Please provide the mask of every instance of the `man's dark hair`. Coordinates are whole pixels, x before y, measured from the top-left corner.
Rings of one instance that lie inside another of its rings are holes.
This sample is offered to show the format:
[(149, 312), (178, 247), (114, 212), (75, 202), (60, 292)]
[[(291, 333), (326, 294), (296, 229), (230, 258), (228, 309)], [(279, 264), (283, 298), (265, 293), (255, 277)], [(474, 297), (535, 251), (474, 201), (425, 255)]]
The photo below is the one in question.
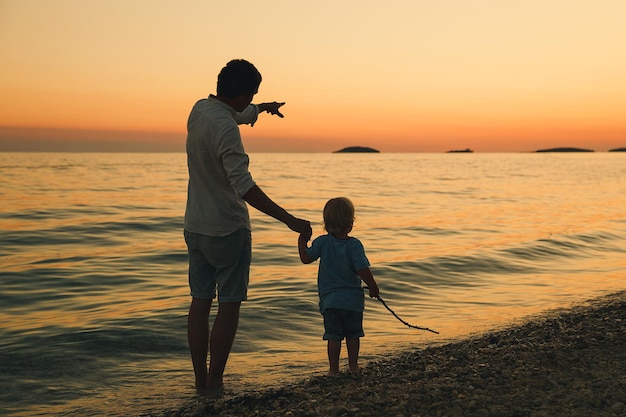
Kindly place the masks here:
[(261, 74), (254, 65), (247, 61), (242, 59), (236, 59), (228, 62), (218, 75), (217, 90), (218, 95), (231, 99), (237, 97), (242, 94), (255, 94), (262, 80)]

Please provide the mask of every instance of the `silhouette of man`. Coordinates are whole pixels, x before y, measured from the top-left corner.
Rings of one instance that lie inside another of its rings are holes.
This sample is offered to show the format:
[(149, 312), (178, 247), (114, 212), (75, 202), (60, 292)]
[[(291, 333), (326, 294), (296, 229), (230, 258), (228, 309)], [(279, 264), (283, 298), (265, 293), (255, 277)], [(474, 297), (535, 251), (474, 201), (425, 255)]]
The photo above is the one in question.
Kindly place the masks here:
[[(184, 232), (189, 254), (189, 282), (192, 298), (188, 318), (188, 341), (195, 374), (196, 388), (217, 388), (223, 386), (223, 375), (238, 327), (241, 302), (246, 300), (251, 257), (251, 227), (247, 204), (280, 221), (297, 233), (311, 233), (310, 222), (296, 218), (269, 198), (254, 181), (248, 169), (249, 159), (244, 150), (238, 124), (255, 124), (259, 113), (264, 112), (283, 117), (279, 109), (284, 103), (273, 102), (256, 105), (251, 103), (261, 83), (261, 73), (246, 60), (232, 60), (219, 72), (217, 84), (217, 94), (198, 101), (191, 111), (187, 126), (188, 132), (186, 145), (189, 177), (187, 201), (184, 224)], [(213, 299), (218, 296), (218, 310), (211, 331), (209, 327), (209, 314)], [(207, 355), (210, 359), (207, 370)]]

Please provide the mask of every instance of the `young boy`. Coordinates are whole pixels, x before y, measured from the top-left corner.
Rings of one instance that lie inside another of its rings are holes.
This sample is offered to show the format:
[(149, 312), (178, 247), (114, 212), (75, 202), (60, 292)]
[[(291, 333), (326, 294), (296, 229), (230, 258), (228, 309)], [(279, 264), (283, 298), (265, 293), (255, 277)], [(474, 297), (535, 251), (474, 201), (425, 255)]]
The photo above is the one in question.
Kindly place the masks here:
[(325, 331), (323, 339), (328, 341), (329, 375), (336, 375), (339, 371), (339, 361), (342, 339), (346, 339), (350, 372), (359, 371), (358, 360), (360, 337), (364, 336), (362, 325), (364, 305), (363, 289), (361, 285), (361, 280), (365, 282), (369, 288), (369, 296), (373, 298), (378, 297), (379, 289), (369, 267), (370, 265), (361, 242), (357, 239), (348, 235), (353, 227), (355, 210), (351, 201), (343, 197), (330, 199), (326, 204), (323, 212), (324, 226), (328, 234), (317, 237), (308, 248), (308, 244), (311, 234), (304, 233), (299, 235), (298, 244), (300, 258), (303, 263), (308, 264), (320, 259), (318, 274), (319, 309), (324, 318)]

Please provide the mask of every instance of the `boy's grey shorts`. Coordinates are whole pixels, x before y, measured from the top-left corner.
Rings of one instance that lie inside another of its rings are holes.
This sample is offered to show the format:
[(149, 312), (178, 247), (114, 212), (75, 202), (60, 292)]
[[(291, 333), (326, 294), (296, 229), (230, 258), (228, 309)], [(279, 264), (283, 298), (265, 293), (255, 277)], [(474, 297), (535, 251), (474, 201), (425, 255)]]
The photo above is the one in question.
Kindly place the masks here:
[(323, 314), (324, 320), (324, 326), (325, 332), (323, 336), (323, 340), (342, 340), (346, 338), (350, 339), (362, 337), (364, 336), (362, 325), (363, 319), (363, 312), (350, 311), (346, 310), (329, 308), (325, 310)]
[(211, 300), (215, 298), (217, 293), (219, 302), (238, 302), (246, 300), (251, 258), (251, 232), (246, 229), (241, 229), (229, 235), (221, 237), (198, 234), (185, 230), (184, 234), (188, 249), (189, 259), (189, 283), (192, 297)]

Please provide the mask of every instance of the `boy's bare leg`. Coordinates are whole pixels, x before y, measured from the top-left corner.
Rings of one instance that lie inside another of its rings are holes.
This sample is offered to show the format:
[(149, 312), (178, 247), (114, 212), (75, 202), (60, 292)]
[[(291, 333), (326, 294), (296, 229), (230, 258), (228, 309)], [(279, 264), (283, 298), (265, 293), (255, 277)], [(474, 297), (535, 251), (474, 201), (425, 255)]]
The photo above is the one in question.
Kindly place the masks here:
[(188, 342), (194, 370), (196, 388), (202, 388), (206, 387), (207, 381), (207, 361), (209, 337), (209, 316), (212, 300), (199, 299), (194, 297), (191, 302), (188, 318), (187, 328)]
[(360, 338), (346, 338), (346, 345), (348, 353), (349, 365), (349, 370), (352, 372), (358, 372), (359, 370), (358, 359), (360, 347)]
[(240, 308), (241, 302), (220, 302), (210, 337), (210, 361), (207, 379), (207, 388), (217, 388), (223, 386), (223, 375), (228, 357), (232, 347), (238, 326)]
[(330, 368), (329, 375), (337, 375), (339, 372), (339, 362), (342, 340), (328, 340), (328, 356)]

